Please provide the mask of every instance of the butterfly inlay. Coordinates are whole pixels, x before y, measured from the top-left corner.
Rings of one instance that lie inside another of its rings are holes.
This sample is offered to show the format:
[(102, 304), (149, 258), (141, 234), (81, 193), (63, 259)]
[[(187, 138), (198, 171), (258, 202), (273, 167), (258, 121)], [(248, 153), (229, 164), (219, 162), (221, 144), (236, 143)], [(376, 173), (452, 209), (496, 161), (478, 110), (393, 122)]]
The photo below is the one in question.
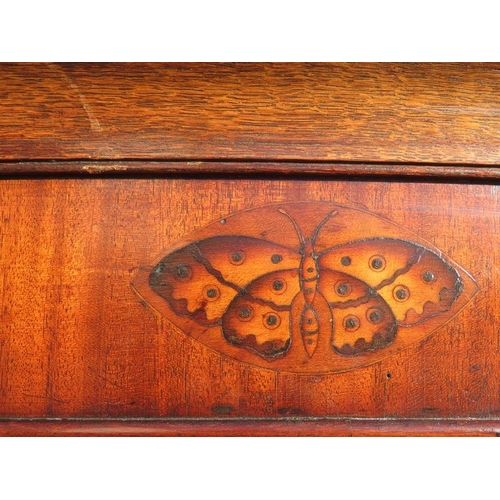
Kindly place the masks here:
[(465, 271), (427, 243), (417, 242), (418, 238), (387, 220), (362, 210), (327, 203), (299, 202), (257, 208), (233, 214), (199, 231), (186, 241), (175, 246), (152, 268), (142, 270), (133, 283), (137, 291), (147, 302), (190, 336), (220, 353), (267, 368), (301, 372), (328, 372), (343, 371), (375, 362), (425, 337), (456, 314), (474, 294), (477, 288), (473, 280)]

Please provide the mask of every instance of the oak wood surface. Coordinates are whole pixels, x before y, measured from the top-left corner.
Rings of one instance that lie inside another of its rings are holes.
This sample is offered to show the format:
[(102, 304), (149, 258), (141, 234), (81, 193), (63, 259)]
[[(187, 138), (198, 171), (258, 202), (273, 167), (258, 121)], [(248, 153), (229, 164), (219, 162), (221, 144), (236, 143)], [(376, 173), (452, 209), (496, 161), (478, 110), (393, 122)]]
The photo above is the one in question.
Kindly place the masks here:
[(0, 160), (69, 159), (147, 159), (175, 160), (225, 159), (380, 162), (481, 164), (496, 165), (500, 158), (500, 66), (495, 64), (144, 64), (4, 64), (0, 65)]
[[(180, 177), (160, 179), (87, 179), (3, 180), (0, 184), (1, 243), (2, 247), (1, 272), (0, 415), (5, 433), (10, 432), (5, 420), (23, 420), (31, 418), (85, 418), (101, 420), (136, 418), (211, 418), (222, 419), (328, 417), (340, 418), (399, 419), (438, 418), (451, 433), (458, 432), (452, 419), (498, 419), (500, 411), (498, 322), (496, 318), (499, 302), (495, 263), (500, 257), (498, 187), (493, 185), (341, 181), (333, 180), (197, 179)], [(214, 220), (244, 208), (285, 201), (321, 200), (362, 207), (394, 221), (441, 250), (468, 269), (479, 285), (479, 292), (465, 309), (424, 341), (374, 365), (339, 374), (307, 375), (276, 372), (237, 362), (197, 343), (141, 302), (130, 286), (140, 267), (153, 263), (168, 245)], [(325, 433), (338, 433), (339, 427), (326, 427)], [(482, 426), (475, 421), (471, 430)], [(155, 423), (151, 432), (160, 432)]]

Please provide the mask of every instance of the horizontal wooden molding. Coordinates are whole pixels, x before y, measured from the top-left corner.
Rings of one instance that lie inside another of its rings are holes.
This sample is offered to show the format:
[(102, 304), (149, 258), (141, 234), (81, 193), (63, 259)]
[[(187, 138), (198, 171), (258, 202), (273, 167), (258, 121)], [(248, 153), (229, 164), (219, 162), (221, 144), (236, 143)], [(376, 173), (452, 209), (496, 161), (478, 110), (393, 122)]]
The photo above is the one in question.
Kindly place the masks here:
[(52, 419), (22, 419), (0, 420), (0, 436), (496, 436), (500, 435), (500, 419), (401, 419), (337, 418), (281, 419)]
[(195, 177), (222, 175), (229, 177), (252, 176), (307, 177), (348, 177), (388, 179), (395, 178), (411, 178), (453, 181), (467, 180), (476, 182), (500, 180), (500, 167), (468, 165), (383, 164), (371, 163), (290, 162), (216, 161), (138, 161), (74, 161), (52, 162), (39, 161), (19, 162), (0, 162), (0, 177), (25, 176), (61, 177), (68, 176), (99, 177), (111, 176), (118, 177), (163, 176), (187, 175)]

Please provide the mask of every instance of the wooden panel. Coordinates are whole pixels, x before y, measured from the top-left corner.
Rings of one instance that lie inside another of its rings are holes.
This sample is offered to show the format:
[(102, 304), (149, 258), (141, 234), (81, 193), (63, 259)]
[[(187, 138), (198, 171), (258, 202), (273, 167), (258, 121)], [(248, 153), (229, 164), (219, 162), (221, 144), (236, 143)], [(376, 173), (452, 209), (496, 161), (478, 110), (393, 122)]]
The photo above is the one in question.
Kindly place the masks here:
[[(498, 315), (497, 261), (500, 257), (499, 199), (497, 185), (327, 180), (177, 178), (151, 179), (87, 179), (3, 180), (0, 184), (0, 222), (1, 260), (0, 414), (3, 432), (12, 433), (14, 422), (29, 418), (92, 418), (100, 428), (117, 418), (148, 419), (208, 418), (225, 419), (273, 418), (283, 421), (290, 417), (395, 419), (403, 422), (396, 432), (405, 430), (405, 419), (436, 419), (451, 433), (459, 432), (455, 419), (479, 419), (476, 425), (495, 430), (490, 422), (500, 415)], [(226, 357), (192, 339), (137, 298), (130, 284), (142, 266), (152, 265), (167, 247), (198, 229), (233, 212), (272, 202), (317, 201), (338, 203), (376, 213), (396, 223), (467, 269), (477, 282), (478, 292), (464, 309), (425, 340), (372, 365), (337, 374), (296, 374), (261, 368)], [(328, 424), (320, 433), (343, 433), (338, 426)], [(172, 434), (166, 427), (151, 425), (151, 433)], [(292, 426), (283, 433), (300, 433)], [(71, 424), (69, 433), (80, 433)], [(240, 432), (252, 433), (251, 425)]]
[(23, 65), (3, 64), (0, 68), (0, 157), (4, 160), (65, 159), (227, 159), (488, 164), (498, 164), (500, 160), (500, 80), (498, 64), (131, 64), (49, 64)]

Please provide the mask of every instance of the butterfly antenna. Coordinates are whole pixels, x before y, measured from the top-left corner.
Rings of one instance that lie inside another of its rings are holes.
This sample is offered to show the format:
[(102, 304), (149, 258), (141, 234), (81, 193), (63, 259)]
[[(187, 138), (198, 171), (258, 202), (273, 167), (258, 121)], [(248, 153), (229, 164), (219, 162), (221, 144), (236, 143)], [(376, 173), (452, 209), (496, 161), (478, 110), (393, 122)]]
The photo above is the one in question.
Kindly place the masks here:
[(300, 228), (296, 222), (284, 209), (280, 208), (279, 207), (278, 211), (288, 217), (289, 219), (292, 223), (293, 224), (298, 236), (301, 243), (301, 244), (305, 244), (305, 239), (300, 229)]
[(320, 231), (326, 223), (327, 223), (329, 219), (338, 214), (338, 210), (333, 210), (326, 216), (316, 228), (312, 237), (312, 242), (315, 243)]

